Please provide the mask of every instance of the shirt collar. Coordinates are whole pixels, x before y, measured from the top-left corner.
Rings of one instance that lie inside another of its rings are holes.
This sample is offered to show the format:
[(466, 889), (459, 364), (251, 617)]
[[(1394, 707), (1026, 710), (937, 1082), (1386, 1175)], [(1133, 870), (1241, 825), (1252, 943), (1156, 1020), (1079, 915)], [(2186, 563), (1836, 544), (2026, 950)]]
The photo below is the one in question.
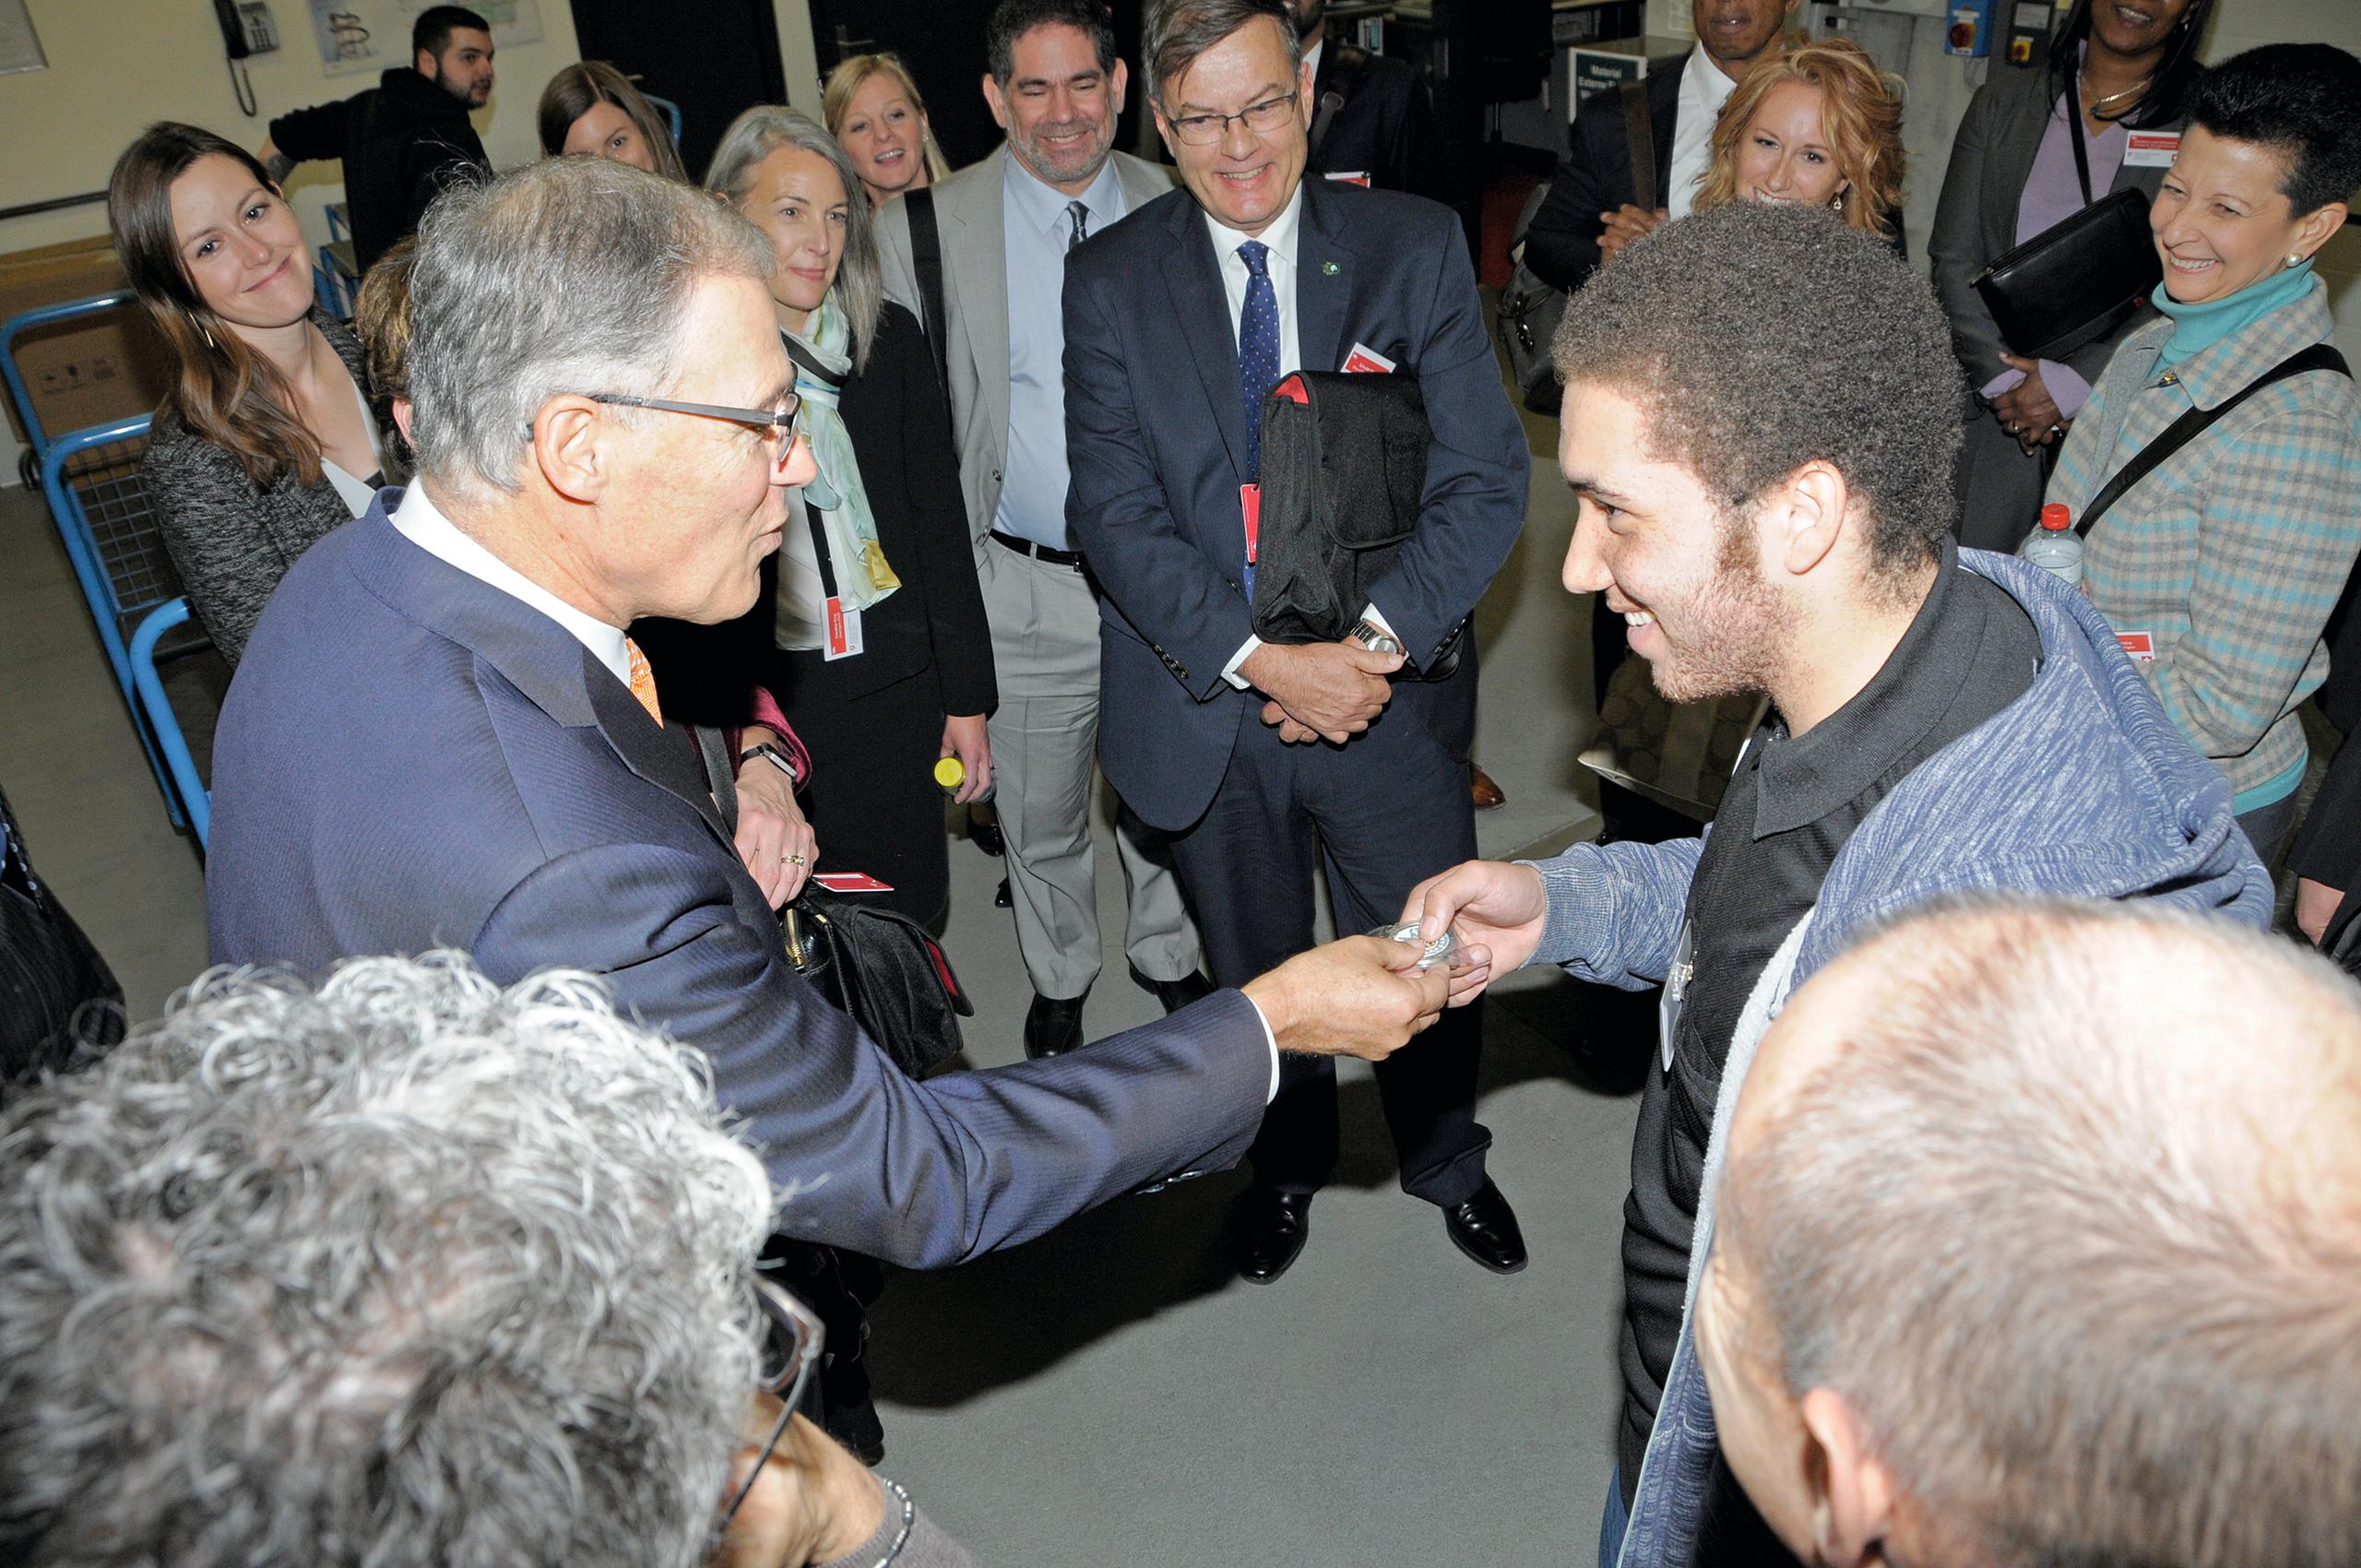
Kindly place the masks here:
[(1325, 45), (1324, 33), (1322, 41), (1302, 53), (1302, 64), (1309, 69), (1315, 83)]
[(1683, 89), (1700, 100), (1711, 110), (1717, 111), (1735, 89), (1736, 81), (1724, 73), (1710, 58), (1701, 41), (1689, 54), (1683, 72)]
[(1269, 269), (1275, 277), (1283, 266), (1291, 276), (1298, 256), (1297, 236), (1299, 229), (1303, 196), (1303, 185), (1300, 182), (1279, 215), (1258, 235), (1250, 235), (1222, 224), (1206, 212), (1205, 222), (1218, 262), (1226, 266), (1236, 255), (1239, 246), (1249, 239), (1258, 239), (1267, 247), (1273, 259)]
[(1758, 805), (1753, 835), (1757, 840), (1818, 821), (1861, 795), (1915, 747), (1949, 708), (1969, 675), (1987, 618), (1980, 601), (1954, 588), (1960, 572), (1956, 545), (1946, 537), (1932, 585), (1904, 634), (1875, 676), (1838, 710), (1800, 737), (1790, 737), (1774, 716), (1749, 751), (1759, 758)]
[(629, 662), (624, 630), (606, 624), (568, 604), (508, 564), (447, 518), (430, 496), (423, 481), (410, 484), (389, 519), (397, 532), (427, 552), (551, 618), (574, 636), (628, 686)]
[(1071, 201), (1081, 199), (1090, 212), (1089, 230), (1093, 233), (1124, 215), (1125, 208), (1112, 152), (1080, 198), (1071, 197), (1040, 180), (1012, 151), (1006, 155), (1003, 177), (1004, 199), (1022, 214), (1024, 221), (1036, 232), (1051, 236), (1062, 244), (1071, 226), (1066, 211)]

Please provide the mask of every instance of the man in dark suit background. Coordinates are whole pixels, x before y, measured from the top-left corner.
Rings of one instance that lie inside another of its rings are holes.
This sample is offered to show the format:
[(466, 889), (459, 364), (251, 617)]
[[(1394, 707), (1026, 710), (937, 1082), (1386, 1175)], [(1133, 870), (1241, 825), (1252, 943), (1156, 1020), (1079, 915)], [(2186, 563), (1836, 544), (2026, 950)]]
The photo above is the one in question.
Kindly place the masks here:
[(1528, 231), (1525, 263), (1543, 282), (1571, 291), (1623, 246), (1668, 219), (1687, 216), (1709, 157), (1714, 116), (1748, 67), (1775, 48), (1798, 0), (1692, 0), (1692, 26), (1699, 42), (1687, 54), (1650, 62), (1645, 81), (1656, 184), (1645, 200), (1632, 188), (1631, 146), (1619, 98), (1603, 91), (1584, 103), (1569, 128), (1569, 151)]
[(1442, 1004), (1442, 977), (1394, 974), (1410, 950), (1364, 938), (1333, 946), (1074, 1057), (913, 1082), (789, 967), (767, 897), (732, 844), (735, 790), (726, 751), (661, 717), (646, 663), (623, 629), (645, 615), (714, 624), (745, 612), (788, 518), (784, 487), (815, 471), (793, 429), (793, 374), (772, 314), (767, 240), (697, 190), (600, 159), (558, 159), (444, 196), (425, 220), (412, 276), (408, 372), (419, 481), (308, 551), (265, 609), (224, 707), (217, 740), (208, 921), (215, 960), (320, 970), (344, 955), (464, 948), (502, 985), (552, 967), (591, 971), (626, 1010), (702, 1051), (785, 1201), (784, 1232), (914, 1265), (940, 1265), (1034, 1235), (1091, 1203), (1241, 1151), (1276, 1083), (1278, 1049), (1390, 1051)]
[(1354, 179), (1382, 189), (1404, 191), (1441, 201), (1449, 199), (1444, 187), (1440, 134), (1427, 89), (1408, 62), (1370, 52), (1326, 31), (1327, 0), (1287, 0), (1312, 83), (1312, 125), (1307, 165), (1308, 174)]
[[(1175, 0), (1159, 12), (1146, 49), (1151, 103), (1185, 185), (1083, 244), (1068, 258), (1064, 291), (1070, 527), (1104, 592), (1100, 764), (1145, 822), (1168, 832), (1217, 981), (1231, 982), (1311, 944), (1315, 845), (1324, 854), (1338, 930), (1367, 930), (1394, 918), (1408, 887), (1474, 838), (1465, 770), (1477, 670), (1465, 621), (1522, 528), (1530, 459), (1492, 357), (1465, 242), (1452, 213), (1420, 198), (1305, 177), (1311, 85), (1283, 0)], [(1433, 431), (1418, 529), (1373, 591), (1356, 636), (1335, 643), (1269, 646), (1252, 635), (1241, 486), (1257, 480), (1262, 397), (1287, 371), (1340, 369), (1358, 346), (1420, 381)], [(1489, 1135), (1473, 1117), (1479, 1031), (1471, 1020), (1386, 1063), (1378, 1083), (1406, 1190), (1442, 1207), (1453, 1240), (1485, 1266), (1509, 1272), (1525, 1262), (1513, 1214), (1484, 1170)], [(1294, 1056), (1253, 1151), (1255, 1180), (1239, 1212), (1240, 1270), (1249, 1279), (1275, 1279), (1301, 1250), (1310, 1204), (1337, 1156), (1337, 1108), (1332, 1066)], [(1380, 654), (1382, 636), (1409, 654)]]

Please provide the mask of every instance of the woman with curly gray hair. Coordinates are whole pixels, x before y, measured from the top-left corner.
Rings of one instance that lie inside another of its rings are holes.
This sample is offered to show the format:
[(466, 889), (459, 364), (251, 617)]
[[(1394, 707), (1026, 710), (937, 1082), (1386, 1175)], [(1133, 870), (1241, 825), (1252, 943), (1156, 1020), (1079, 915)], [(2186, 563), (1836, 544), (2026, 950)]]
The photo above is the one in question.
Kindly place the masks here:
[(757, 1390), (819, 1352), (807, 1313), (755, 1282), (752, 1261), (773, 1219), (762, 1165), (720, 1128), (704, 1058), (624, 1021), (590, 977), (549, 972), (503, 991), (457, 954), (349, 961), (314, 992), (282, 979), (224, 968), (201, 979), (166, 1016), (85, 1072), (42, 1085), (0, 1115), (0, 1559), (69, 1567), (171, 1562), (188, 1568), (531, 1568), (789, 1564), (845, 1558), (955, 1567), (971, 1562), (848, 1455)]

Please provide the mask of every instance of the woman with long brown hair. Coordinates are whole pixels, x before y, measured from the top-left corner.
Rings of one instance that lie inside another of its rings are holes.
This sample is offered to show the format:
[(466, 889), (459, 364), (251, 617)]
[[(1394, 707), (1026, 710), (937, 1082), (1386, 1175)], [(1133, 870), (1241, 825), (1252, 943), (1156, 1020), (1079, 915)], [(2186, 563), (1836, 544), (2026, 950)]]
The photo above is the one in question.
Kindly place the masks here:
[(601, 61), (583, 61), (560, 70), (546, 85), (538, 106), (537, 129), (545, 156), (585, 155), (605, 157), (686, 184), (688, 177), (666, 120), (637, 87), (614, 65)]
[(309, 251), (295, 218), (264, 169), (246, 149), (199, 127), (167, 121), (148, 127), (118, 159), (109, 184), (109, 217), (117, 250), (133, 287), (172, 352), (178, 372), (156, 413), (141, 476), (194, 611), (226, 659), (234, 664), (269, 594), (298, 555), (328, 531), (365, 511), (386, 474), (391, 449), (366, 397), (362, 350), (354, 338), (315, 307)]

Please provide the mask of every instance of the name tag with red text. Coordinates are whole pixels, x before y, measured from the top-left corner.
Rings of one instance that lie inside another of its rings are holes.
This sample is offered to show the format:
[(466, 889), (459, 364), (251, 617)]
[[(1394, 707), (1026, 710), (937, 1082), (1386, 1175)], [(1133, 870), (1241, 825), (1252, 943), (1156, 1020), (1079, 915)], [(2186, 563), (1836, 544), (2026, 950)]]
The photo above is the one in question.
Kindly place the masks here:
[(824, 661), (834, 661), (861, 654), (864, 650), (861, 613), (858, 609), (846, 609), (839, 598), (832, 596), (825, 601), (825, 633)]
[(2144, 632), (2118, 633), (2118, 641), (2124, 651), (2136, 663), (2143, 665), (2153, 664), (2156, 657), (2152, 635)]
[(2181, 134), (2177, 131), (2129, 131), (2123, 163), (2130, 168), (2169, 168), (2174, 161), (2181, 144)]

